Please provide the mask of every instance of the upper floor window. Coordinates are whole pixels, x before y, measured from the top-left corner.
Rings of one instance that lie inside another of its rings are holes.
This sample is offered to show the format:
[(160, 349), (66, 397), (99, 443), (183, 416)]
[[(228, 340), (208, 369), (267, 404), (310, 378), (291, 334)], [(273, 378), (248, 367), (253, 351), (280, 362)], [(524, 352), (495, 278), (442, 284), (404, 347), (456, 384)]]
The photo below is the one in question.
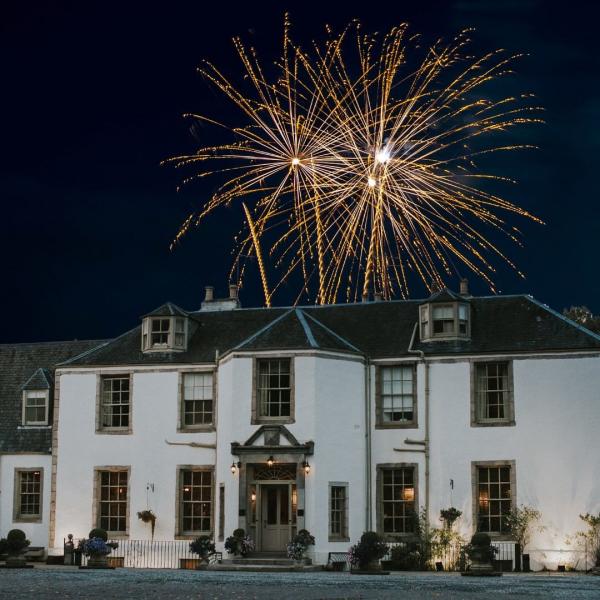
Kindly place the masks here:
[(182, 429), (188, 429), (204, 428), (213, 424), (214, 397), (213, 373), (183, 373), (182, 378)]
[(40, 521), (42, 518), (42, 491), (43, 471), (40, 467), (35, 469), (19, 469), (15, 470), (15, 499), (13, 520), (17, 522), (34, 521)]
[(255, 371), (256, 383), (253, 406), (253, 419), (256, 423), (261, 420), (278, 420), (289, 421), (293, 420), (293, 363), (291, 358), (279, 358), (275, 359), (256, 359), (255, 364)]
[(420, 336), (422, 341), (428, 341), (434, 339), (466, 338), (470, 336), (470, 308), (468, 304), (463, 302), (454, 302), (450, 303), (429, 303), (420, 306)]
[(378, 372), (376, 405), (377, 413), (377, 427), (397, 427), (416, 426), (416, 369), (414, 364), (400, 364), (402, 365), (380, 366)]
[(131, 388), (129, 375), (111, 375), (100, 377), (100, 388), (98, 412), (99, 412), (98, 431), (113, 431), (130, 432), (130, 416), (131, 410), (130, 396)]
[(25, 390), (23, 393), (23, 403), (22, 422), (24, 426), (44, 426), (48, 424), (49, 400), (49, 392), (46, 390)]
[(499, 425), (514, 424), (514, 407), (512, 367), (512, 363), (508, 361), (486, 361), (472, 364), (472, 373), (471, 407), (472, 425)]
[(181, 351), (186, 349), (187, 325), (187, 319), (183, 317), (163, 316), (149, 317), (143, 318), (142, 327), (142, 351), (168, 351), (177, 350)]

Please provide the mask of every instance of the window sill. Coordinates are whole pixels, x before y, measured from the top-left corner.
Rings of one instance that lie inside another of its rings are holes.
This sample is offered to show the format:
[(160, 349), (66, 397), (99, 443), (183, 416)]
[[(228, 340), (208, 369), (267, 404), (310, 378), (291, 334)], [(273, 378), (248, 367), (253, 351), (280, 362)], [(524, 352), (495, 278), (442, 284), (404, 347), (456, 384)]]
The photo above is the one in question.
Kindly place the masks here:
[(43, 522), (41, 515), (37, 515), (39, 516), (25, 517), (14, 517), (13, 520), (14, 523), (22, 523), (39, 524)]
[(38, 429), (36, 430), (45, 429), (52, 429), (52, 425), (44, 424), (35, 425), (33, 424), (23, 424), (25, 425), (21, 425), (17, 426), (17, 429), (19, 430)]
[(132, 433), (132, 429), (110, 429), (106, 428), (108, 429), (99, 429), (94, 432), (98, 435), (131, 435)]
[(129, 539), (129, 532), (113, 532), (107, 531), (107, 533), (108, 541), (117, 540), (124, 540)]
[(379, 422), (375, 424), (375, 429), (418, 429), (418, 423), (413, 421), (411, 422)]
[(295, 423), (295, 419), (291, 417), (256, 417), (251, 419), (251, 424), (255, 425), (272, 424), (291, 424)]
[(212, 433), (216, 431), (215, 425), (208, 425), (200, 427), (177, 427), (177, 433), (191, 434), (198, 433)]
[(471, 422), (471, 427), (509, 427), (516, 426), (516, 422), (513, 420), (484, 420), (480, 421), (475, 421)]
[(176, 534), (174, 537), (175, 540), (195, 540), (197, 537), (202, 536), (207, 536), (211, 537), (213, 532), (207, 531), (203, 532), (199, 532), (186, 534)]
[(348, 537), (335, 537), (329, 536), (328, 538), (328, 542), (335, 543), (337, 542), (342, 543), (346, 543), (350, 542), (350, 538)]
[(492, 543), (497, 542), (515, 542), (514, 538), (509, 534), (505, 533), (491, 532), (477, 532), (480, 533), (486, 533), (491, 539)]

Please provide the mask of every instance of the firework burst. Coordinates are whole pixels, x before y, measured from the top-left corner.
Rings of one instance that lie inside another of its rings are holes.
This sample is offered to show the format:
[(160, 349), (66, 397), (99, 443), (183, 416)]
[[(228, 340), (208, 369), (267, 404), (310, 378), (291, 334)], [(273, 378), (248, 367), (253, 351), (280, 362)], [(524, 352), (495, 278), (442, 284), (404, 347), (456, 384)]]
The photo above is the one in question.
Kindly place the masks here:
[(303, 282), (298, 298), (304, 295), (318, 302), (353, 301), (372, 292), (387, 298), (409, 295), (410, 272), (416, 273), (428, 289), (438, 288), (461, 267), (484, 279), (493, 291), (494, 256), (521, 273), (486, 233), (497, 229), (518, 244), (518, 231), (504, 222), (508, 213), (540, 221), (516, 205), (484, 189), (484, 180), (511, 180), (478, 170), (474, 160), (489, 153), (530, 148), (523, 144), (497, 143), (495, 135), (525, 124), (540, 123), (541, 109), (528, 93), (494, 100), (487, 97), (485, 84), (511, 74), (511, 66), (519, 57), (499, 50), (479, 57), (468, 55), (469, 31), (462, 32), (450, 42), (439, 41), (423, 51), (418, 38), (403, 24), (381, 37), (364, 34), (357, 21), (337, 35), (328, 30), (327, 40), (305, 51), (291, 41), (286, 17), (282, 58), (275, 63), (276, 77), (269, 78), (252, 48), (247, 49), (238, 38), (233, 41), (245, 71), (245, 92), (235, 85), (213, 64), (206, 62), (198, 70), (242, 111), (245, 121), (243, 127), (231, 127), (202, 115), (187, 115), (231, 132), (231, 143), (200, 148), (193, 156), (178, 156), (166, 161), (193, 170), (183, 183), (210, 176), (224, 178), (211, 198), (184, 222), (173, 243), (221, 206), (239, 202), (245, 224), (236, 241), (232, 273), (237, 271), (240, 285), (245, 274), (243, 257), (256, 256), (267, 306), (278, 287), (299, 271)]

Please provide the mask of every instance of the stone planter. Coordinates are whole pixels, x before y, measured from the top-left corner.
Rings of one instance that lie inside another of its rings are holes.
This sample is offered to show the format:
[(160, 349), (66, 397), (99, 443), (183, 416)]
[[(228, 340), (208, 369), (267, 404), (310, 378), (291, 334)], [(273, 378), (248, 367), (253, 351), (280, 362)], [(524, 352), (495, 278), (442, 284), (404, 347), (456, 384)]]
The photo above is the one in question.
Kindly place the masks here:
[(23, 553), (17, 554), (8, 554), (5, 565), (8, 568), (33, 568), (33, 565), (28, 565), (26, 561), (25, 557)]
[(89, 556), (86, 566), (79, 567), (82, 569), (114, 569), (115, 567), (110, 565), (108, 560), (108, 556), (103, 554), (95, 554)]

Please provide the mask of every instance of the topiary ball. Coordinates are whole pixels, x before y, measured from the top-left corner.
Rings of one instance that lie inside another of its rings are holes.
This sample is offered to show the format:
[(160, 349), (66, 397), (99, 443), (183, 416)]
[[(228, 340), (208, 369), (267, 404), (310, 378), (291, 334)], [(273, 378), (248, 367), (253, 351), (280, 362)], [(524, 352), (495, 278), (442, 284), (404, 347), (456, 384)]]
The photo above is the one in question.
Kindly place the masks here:
[(108, 536), (107, 531), (101, 528), (93, 528), (89, 533), (89, 539), (95, 538), (99, 538), (106, 542), (108, 540)]
[(26, 540), (26, 536), (24, 532), (22, 530), (18, 529), (13, 529), (8, 532), (7, 537), (7, 541), (10, 543), (19, 542), (23, 542)]
[(472, 536), (471, 541), (471, 545), (479, 547), (491, 546), (491, 540), (490, 536), (486, 533), (482, 532), (477, 532)]
[(233, 531), (233, 537), (238, 538), (244, 538), (245, 536), (245, 530), (242, 528), (238, 528)]

